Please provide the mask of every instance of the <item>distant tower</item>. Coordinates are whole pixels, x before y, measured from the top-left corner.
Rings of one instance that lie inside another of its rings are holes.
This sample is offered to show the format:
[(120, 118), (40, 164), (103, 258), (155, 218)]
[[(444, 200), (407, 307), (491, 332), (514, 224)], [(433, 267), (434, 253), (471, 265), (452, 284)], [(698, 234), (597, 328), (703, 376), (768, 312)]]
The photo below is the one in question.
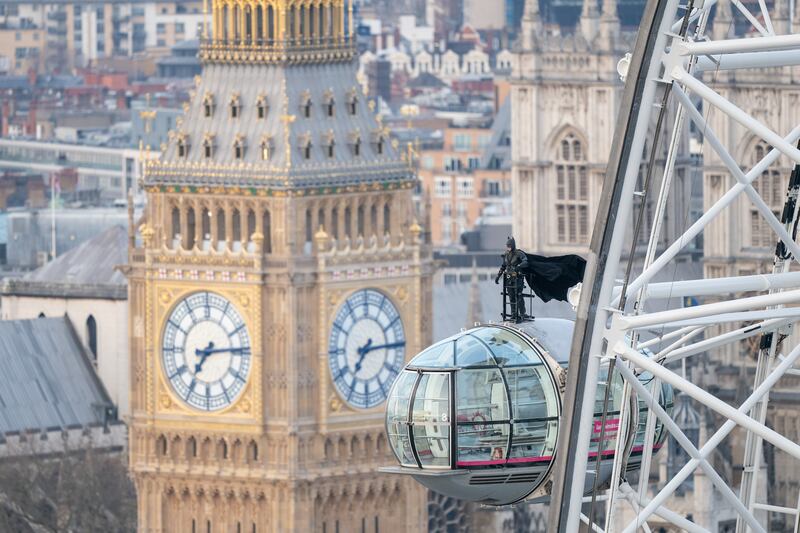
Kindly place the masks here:
[(413, 173), (394, 149), (357, 82), (351, 3), (331, 0), (302, 4), (288, 0), (215, 0), (212, 5), (213, 36), (200, 46), (204, 70), (160, 160), (147, 164), (143, 184), (149, 198), (144, 221), (130, 249), (131, 393), (130, 466), (137, 490), (140, 532), (326, 532), (423, 530), (427, 524), (424, 490), (412, 481), (377, 474), (378, 466), (392, 461), (383, 423), (384, 399), (399, 369), (431, 341), (431, 259), (412, 214)]

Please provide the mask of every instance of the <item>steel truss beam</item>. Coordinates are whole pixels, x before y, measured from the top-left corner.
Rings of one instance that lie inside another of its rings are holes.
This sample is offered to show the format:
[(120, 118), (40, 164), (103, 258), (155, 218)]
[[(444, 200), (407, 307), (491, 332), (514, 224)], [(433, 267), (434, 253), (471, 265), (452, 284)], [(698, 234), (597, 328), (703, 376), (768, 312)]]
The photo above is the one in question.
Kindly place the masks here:
[[(738, 0), (730, 0), (758, 32), (755, 37), (715, 40), (705, 31), (709, 13), (718, 0), (690, 3), (689, 32), (685, 32), (677, 0), (649, 0), (631, 64), (591, 248), (572, 348), (564, 414), (566, 423), (558, 444), (549, 531), (576, 532), (584, 514), (582, 506), (590, 438), (595, 422), (596, 385), (601, 361), (612, 361), (623, 377), (626, 388), (649, 406), (642, 463), (648, 470), (657, 418), (689, 456), (688, 461), (652, 499), (645, 496), (646, 481), (641, 480), (638, 492), (622, 481), (624, 423), (619, 431), (610, 490), (588, 501), (607, 500), (607, 522), (590, 525), (594, 531), (614, 531), (613, 515), (616, 502), (640, 508), (635, 520), (625, 526), (624, 533), (648, 528), (647, 519), (654, 514), (688, 531), (706, 531), (664, 507), (677, 488), (698, 468), (704, 472), (739, 518), (739, 531), (765, 531), (752, 512), (756, 509), (792, 513), (800, 523), (800, 512), (763, 502), (743, 501), (723, 480), (707, 459), (736, 426), (742, 427), (759, 450), (761, 439), (800, 461), (800, 445), (766, 426), (762, 417), (770, 391), (786, 374), (799, 375), (800, 346), (794, 347), (787, 356), (775, 353), (774, 361), (756, 381), (750, 396), (736, 409), (665, 366), (754, 336), (774, 333), (772, 354), (779, 335), (800, 319), (800, 273), (777, 269), (773, 274), (657, 283), (651, 282), (690, 243), (730, 207), (744, 200), (756, 210), (775, 236), (788, 262), (800, 261), (800, 245), (794, 240), (792, 221), (778, 220), (752, 183), (783, 156), (800, 165), (800, 123), (785, 136), (760, 122), (694, 75), (702, 72), (800, 65), (800, 35), (777, 35), (764, 0), (758, 0), (758, 11), (752, 12)], [(664, 212), (662, 203), (670, 192), (676, 148), (681, 138), (684, 114), (703, 132), (703, 140), (719, 157), (722, 164), (735, 182), (676, 239), (657, 254), (652, 241), (658, 238)], [(675, 122), (646, 256), (640, 273), (619, 284), (624, 240), (629, 238), (638, 204), (636, 192), (645, 140), (654, 136), (657, 93), (669, 85), (676, 100)], [(661, 380), (725, 419), (721, 427), (698, 449), (658, 404)], [(722, 113), (772, 147), (751, 169), (736, 159), (711, 125), (707, 113)], [(643, 305), (647, 299), (660, 299), (670, 305), (683, 296), (705, 296), (715, 303), (648, 312)], [(708, 325), (756, 321), (710, 336)], [(636, 373), (646, 371), (654, 376), (649, 387), (641, 384)], [(639, 343), (637, 335), (655, 331), (660, 335)], [(737, 299), (742, 292), (758, 294)], [(695, 102), (702, 101), (702, 114)]]

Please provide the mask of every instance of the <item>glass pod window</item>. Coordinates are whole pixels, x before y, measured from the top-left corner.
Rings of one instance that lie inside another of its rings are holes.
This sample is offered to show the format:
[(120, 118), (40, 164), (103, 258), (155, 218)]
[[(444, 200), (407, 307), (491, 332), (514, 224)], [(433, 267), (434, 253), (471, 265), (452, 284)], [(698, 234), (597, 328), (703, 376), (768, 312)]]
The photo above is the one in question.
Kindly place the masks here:
[(390, 445), (394, 454), (403, 466), (418, 466), (412, 450), (409, 435), (409, 402), (417, 376), (416, 372), (405, 371), (401, 373), (394, 385), (393, 391), (389, 398), (387, 406), (387, 433)]
[(506, 459), (510, 432), (510, 417), (507, 390), (499, 369), (462, 370), (457, 373), (456, 397), (458, 436), (458, 455), (457, 466), (480, 466), (504, 463)]
[(414, 440), (414, 444), (420, 463), (423, 467), (450, 467), (450, 375), (446, 373), (431, 373), (422, 375), (414, 395), (414, 400), (412, 412), (412, 432)]

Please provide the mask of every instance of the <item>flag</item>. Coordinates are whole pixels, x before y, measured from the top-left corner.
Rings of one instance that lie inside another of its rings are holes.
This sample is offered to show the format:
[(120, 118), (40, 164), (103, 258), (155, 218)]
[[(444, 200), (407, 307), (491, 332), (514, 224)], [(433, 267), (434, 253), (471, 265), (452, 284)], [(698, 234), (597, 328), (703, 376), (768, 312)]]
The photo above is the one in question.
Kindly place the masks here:
[(567, 290), (577, 284), (582, 282), (586, 265), (586, 261), (578, 255), (569, 255), (549, 257), (526, 253), (528, 266), (522, 271), (529, 286), (537, 296), (545, 302), (552, 300), (567, 301)]

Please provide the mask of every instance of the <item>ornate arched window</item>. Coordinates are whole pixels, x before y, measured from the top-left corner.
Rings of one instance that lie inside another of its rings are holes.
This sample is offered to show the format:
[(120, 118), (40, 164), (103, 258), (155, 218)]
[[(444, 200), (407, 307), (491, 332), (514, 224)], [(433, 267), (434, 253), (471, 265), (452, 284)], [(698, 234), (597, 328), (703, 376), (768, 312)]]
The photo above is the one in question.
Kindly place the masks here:
[(358, 97), (356, 89), (352, 89), (348, 95), (347, 104), (349, 115), (353, 116), (357, 114), (358, 104)]
[(311, 98), (310, 93), (307, 91), (301, 95), (300, 103), (301, 113), (304, 118), (311, 118), (312, 99)]
[[(775, 217), (779, 218), (785, 201), (787, 184), (785, 179), (781, 173), (773, 167), (764, 170), (758, 178), (753, 182), (753, 186), (773, 213)], [(749, 219), (746, 227), (750, 227), (750, 234), (745, 243), (746, 246), (763, 248), (775, 246), (778, 238), (763, 216), (752, 204), (749, 209)], [(751, 165), (754, 166), (762, 160), (773, 148), (764, 141), (758, 141), (751, 150)]]
[(247, 218), (247, 235), (246, 235), (248, 242), (256, 232), (256, 215), (253, 209), (248, 209)]
[(257, 99), (256, 103), (257, 115), (258, 119), (266, 119), (269, 109), (267, 98), (265, 95), (260, 95)]
[(203, 144), (203, 153), (205, 158), (208, 159), (212, 158), (214, 155), (214, 135), (208, 134), (204, 137)]
[(216, 215), (216, 236), (217, 242), (225, 242), (227, 237), (226, 232), (225, 212), (222, 208), (218, 208)]
[(179, 158), (184, 158), (188, 157), (189, 149), (188, 137), (184, 134), (180, 134), (177, 139), (177, 149)]
[(274, 151), (274, 144), (273, 139), (270, 135), (266, 135), (262, 137), (260, 145), (261, 153), (261, 159), (265, 161), (270, 160)]
[(204, 116), (208, 118), (213, 116), (215, 106), (215, 102), (214, 97), (211, 93), (205, 93), (203, 100)]
[(310, 136), (303, 136), (300, 140), (300, 149), (303, 159), (307, 160), (311, 160), (312, 150), (312, 145), (311, 141)]
[(211, 228), (211, 214), (208, 209), (204, 207), (201, 212), (201, 226), (202, 238), (205, 240), (210, 240)]
[(241, 218), (241, 214), (238, 208), (234, 208), (232, 215), (232, 242), (242, 242), (242, 234), (241, 227), (242, 229)]
[(234, 156), (235, 159), (240, 160), (244, 158), (245, 154), (246, 145), (245, 144), (245, 139), (241, 135), (237, 135), (235, 139), (233, 144)]
[(187, 242), (186, 248), (189, 250), (193, 249), (195, 245), (196, 223), (195, 210), (190, 207), (187, 211), (187, 213), (186, 244)]
[(555, 156), (556, 187), (555, 198), (556, 237), (559, 242), (574, 244), (587, 244), (589, 237), (589, 188), (587, 163), (585, 159), (585, 149), (580, 139), (574, 133), (568, 133), (558, 144)]
[(327, 117), (331, 118), (335, 116), (335, 100), (332, 93), (327, 90), (323, 98), (323, 106), (325, 114)]
[(181, 224), (180, 211), (178, 207), (173, 207), (171, 214), (171, 236), (174, 241), (180, 238), (181, 232)]
[(264, 253), (271, 253), (271, 215), (269, 210), (265, 210), (262, 217), (262, 232), (264, 236), (263, 249)]
[(239, 118), (241, 115), (241, 102), (240, 98), (238, 94), (234, 94), (231, 98), (230, 103), (230, 114), (231, 118)]

